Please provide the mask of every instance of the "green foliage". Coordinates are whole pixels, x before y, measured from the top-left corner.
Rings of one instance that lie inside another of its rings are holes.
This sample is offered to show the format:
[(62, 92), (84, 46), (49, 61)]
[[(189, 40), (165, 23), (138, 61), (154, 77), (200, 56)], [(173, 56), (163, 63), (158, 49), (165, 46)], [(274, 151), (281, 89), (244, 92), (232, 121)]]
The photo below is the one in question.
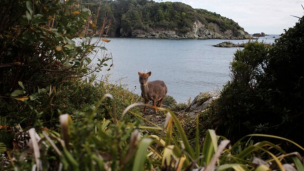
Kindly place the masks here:
[[(2, 11), (0, 25), (0, 84), (1, 88), (0, 93), (0, 110), (1, 116), (7, 118), (8, 125), (15, 125), (19, 123), (24, 127), (31, 126), (40, 127), (44, 124), (53, 125), (53, 118), (58, 118), (58, 110), (63, 108), (67, 99), (64, 93), (76, 94), (71, 89), (67, 91), (67, 87), (72, 87), (78, 90), (77, 85), (71, 85), (82, 77), (101, 70), (108, 58), (101, 58), (95, 66), (91, 64), (91, 60), (89, 54), (94, 53), (99, 48), (103, 49), (102, 44), (92, 43), (90, 37), (81, 38), (88, 34), (91, 23), (88, 19), (91, 15), (91, 11), (72, 0), (68, 1), (53, 1), (51, 2), (43, 0), (25, 1), (9, 1), (5, 0), (0, 2), (0, 10)], [(69, 105), (70, 109), (66, 111), (72, 111), (73, 105)], [(80, 103), (88, 103), (84, 101)]]
[[(114, 36), (124, 36), (131, 37), (134, 30), (138, 29), (146, 31), (150, 29), (163, 29), (174, 30), (182, 34), (189, 32), (193, 29), (193, 24), (197, 19), (203, 24), (207, 25), (207, 27), (209, 23), (219, 24), (220, 31), (232, 30), (235, 37), (239, 34), (238, 30), (243, 30), (237, 23), (230, 19), (221, 16), (221, 15), (214, 13), (201, 9), (194, 9), (190, 6), (183, 3), (177, 2), (158, 2), (143, 0), (144, 1), (134, 0), (133, 1), (127, 0), (121, 0), (117, 1), (103, 1), (101, 8), (103, 12), (98, 19), (101, 21), (103, 17), (107, 16), (112, 22), (111, 27), (109, 31), (109, 35)], [(84, 4), (89, 6), (93, 14), (97, 14), (98, 4), (100, 2), (89, 2), (83, 1)], [(123, 30), (124, 35), (121, 35), (120, 29), (124, 29)], [(99, 26), (102, 26), (101, 22)]]
[[(0, 92), (0, 151), (6, 153), (0, 157), (1, 169), (10, 170), (174, 170), (191, 170), (195, 169), (218, 170), (230, 169), (241, 170), (283, 170), (284, 165), (292, 162), (299, 171), (303, 166), (296, 153), (289, 154), (270, 141), (263, 140), (258, 143), (254, 142), (252, 137), (278, 139), (293, 145), (298, 149), (304, 150), (301, 146), (290, 140), (282, 137), (260, 134), (253, 134), (239, 140), (231, 148), (226, 148), (229, 141), (217, 135), (214, 130), (207, 130), (199, 118), (192, 122), (193, 132), (185, 132), (182, 122), (192, 123), (178, 117), (172, 112), (162, 108), (160, 113), (166, 115), (163, 128), (142, 117), (137, 107), (139, 97), (125, 90), (123, 86), (108, 84), (105, 80), (97, 82), (94, 75), (83, 77), (106, 66), (107, 58), (99, 59), (96, 69), (88, 67), (91, 61), (88, 55), (98, 47), (104, 48), (91, 43), (89, 36), (77, 46), (73, 38), (85, 35), (97, 22), (90, 24), (86, 21), (90, 15), (89, 11), (70, 0), (63, 3), (56, 1), (48, 2), (35, 0), (15, 3), (11, 1), (0, 1), (0, 8), (4, 17), (0, 19), (1, 43), (0, 71), (1, 77), (0, 84), (3, 88)], [(279, 123), (286, 127), (295, 119), (302, 119), (302, 71), (300, 67), (303, 61), (297, 58), (303, 57), (303, 20), (290, 30), (272, 47), (257, 43), (248, 44), (243, 51), (238, 51), (232, 64), (233, 79), (225, 88), (219, 100), (215, 102), (208, 111), (211, 115), (200, 114), (203, 120), (209, 117), (209, 121), (220, 118), (224, 125), (217, 125), (213, 122), (208, 123), (219, 127), (218, 131), (225, 133), (235, 139), (242, 134), (244, 124), (249, 131), (279, 131), (286, 136), (287, 130), (270, 124)], [(171, 12), (180, 20), (179, 27), (185, 30), (193, 15), (186, 10), (192, 8), (175, 2), (157, 3), (144, 0), (121, 0), (113, 2), (127, 5), (116, 7), (127, 12), (130, 7), (150, 5), (149, 9), (155, 5), (162, 5), (163, 11), (153, 7), (159, 13), (155, 17), (163, 20), (170, 19)], [(30, 132), (30, 147), (23, 149), (16, 148), (17, 139), (12, 140), (17, 134), (14, 126), (19, 123)], [(143, 28), (147, 24), (139, 21), (144, 15), (137, 9), (125, 16), (126, 23), (138, 21)], [(166, 106), (174, 109), (179, 104), (169, 95), (164, 102)], [(278, 68), (282, 67), (284, 72), (292, 70), (292, 79), (279, 72)], [(277, 98), (293, 97), (296, 99), (277, 100)], [(93, 20), (98, 19), (99, 15), (93, 15)], [(268, 116), (269, 112), (280, 117)], [(206, 133), (203, 141), (201, 130)], [(287, 81), (277, 86), (278, 81)], [(288, 100), (295, 104), (285, 104)], [(248, 122), (241, 122), (247, 117)], [(288, 88), (294, 88), (289, 91), (284, 91)], [(203, 103), (204, 97), (199, 102)], [(301, 100), (298, 104), (296, 100)]]
[(177, 104), (176, 100), (171, 96), (170, 95), (166, 95), (166, 96), (163, 101), (163, 103), (164, 107), (169, 108), (171, 108)]
[(303, 88), (304, 90), (303, 77), (304, 71), (302, 67), (304, 63), (303, 56), (304, 56), (303, 41), (304, 20), (303, 16), (296, 25), (285, 32), (272, 46), (261, 43), (253, 42), (245, 46), (244, 50), (236, 52), (234, 59), (231, 65), (232, 76), (232, 80), (226, 85), (222, 91), (221, 96), (213, 106), (213, 110), (210, 114), (221, 121), (217, 126), (219, 127), (218, 131), (230, 139), (235, 140), (245, 135), (249, 132), (273, 134), (289, 138), (303, 144), (304, 142), (300, 137), (297, 131), (304, 129), (303, 124), (299, 121), (303, 120), (304, 115), (304, 99)]
[[(132, 131), (134, 131), (134, 125), (127, 126), (123, 123), (117, 124), (112, 124), (107, 120), (92, 119), (94, 114), (95, 113), (88, 112), (83, 115), (83, 119), (74, 123), (70, 120), (61, 122), (62, 135), (58, 137), (59, 134), (55, 132), (43, 132), (43, 137), (48, 137), (43, 140), (44, 144), (40, 147), (42, 167), (45, 169), (49, 168), (57, 170), (60, 168), (60, 162), (62, 165), (62, 170), (104, 170), (109, 167), (113, 170), (131, 170), (134, 159), (134, 154), (136, 151), (138, 140), (136, 136), (129, 142)], [(16, 166), (20, 169), (32, 168), (32, 155), (26, 155), (27, 160), (23, 160), (16, 163)], [(63, 128), (67, 125), (67, 130)]]
[(187, 110), (185, 109), (189, 106), (185, 103), (177, 103), (179, 104), (175, 104), (173, 107), (169, 108), (170, 110), (175, 111), (182, 111)]
[(231, 19), (224, 17), (219, 14), (214, 13), (203, 9), (196, 9), (197, 14), (198, 12), (197, 18), (200, 22), (206, 25), (207, 25), (210, 23), (214, 23), (218, 25), (220, 29), (220, 31), (224, 32), (224, 31), (228, 30), (232, 30), (235, 37), (238, 33), (238, 30), (243, 30), (244, 32), (244, 29), (239, 26), (238, 23), (235, 22)]
[(175, 99), (171, 96), (170, 95), (166, 95), (166, 96), (163, 102), (163, 106), (166, 108), (176, 112), (181, 111), (183, 111), (189, 106), (185, 103), (177, 103)]
[[(79, 35), (84, 30), (85, 20), (89, 15), (90, 11), (84, 8), (78, 6), (72, 7), (70, 3), (65, 4), (55, 1), (51, 3), (47, 3), (38, 1), (23, 1), (19, 3), (12, 3), (9, 1), (1, 1), (1, 11), (7, 11), (2, 18), (1, 33), (1, 68), (0, 72), (3, 77), (1, 83), (1, 96), (7, 96), (7, 93), (15, 91), (19, 87), (18, 83), (20, 80), (23, 84), (27, 93), (32, 93), (35, 86), (40, 87), (45, 87), (51, 84), (57, 84), (69, 77), (73, 75), (80, 75), (85, 73), (87, 69), (87, 63), (84, 56), (83, 49), (92, 47), (88, 44), (81, 46), (75, 46), (75, 42), (71, 39)], [(56, 23), (54, 20), (56, 15)], [(9, 14), (14, 13), (14, 15)]]
[[(132, 124), (124, 122), (122, 116), (120, 121), (115, 115), (111, 116), (109, 120), (98, 118), (95, 110), (74, 115), (75, 121), (68, 114), (60, 115), (60, 134), (54, 131), (45, 129), (40, 135), (39, 146), (31, 141), (31, 145), (40, 149), (33, 153), (22, 153), (22, 151), (12, 151), (7, 153), (15, 156), (15, 160), (7, 159), (11, 164), (6, 169), (28, 170), (34, 167), (38, 167), (43, 170), (47, 169), (57, 170), (62, 167), (62, 170), (108, 170), (106, 169), (116, 170), (189, 170), (205, 168), (207, 170), (219, 169), (219, 170), (231, 168), (249, 170), (261, 169), (266, 170), (270, 168), (282, 170), (284, 166), (292, 161), (295, 163), (297, 168), (303, 168), (303, 164), (300, 162), (296, 153), (292, 153), (288, 154), (276, 145), (267, 141), (262, 141), (258, 143), (253, 143), (250, 139), (253, 137), (264, 137), (283, 140), (295, 146), (300, 150), (304, 150), (304, 148), (292, 141), (284, 138), (270, 135), (254, 134), (245, 137), (236, 142), (232, 147), (225, 148), (230, 142), (223, 137), (219, 137), (214, 130), (207, 130), (204, 142), (200, 138), (198, 117), (196, 124), (195, 146), (192, 146), (178, 118), (173, 112), (162, 109), (167, 116), (164, 127), (145, 127), (144, 125)], [(106, 95), (94, 106), (95, 109), (99, 108), (101, 104), (109, 98), (115, 101), (112, 96)], [(129, 110), (137, 104), (133, 104), (126, 109)], [(154, 130), (154, 134), (150, 134), (150, 130)], [(41, 156), (36, 159), (36, 155)]]

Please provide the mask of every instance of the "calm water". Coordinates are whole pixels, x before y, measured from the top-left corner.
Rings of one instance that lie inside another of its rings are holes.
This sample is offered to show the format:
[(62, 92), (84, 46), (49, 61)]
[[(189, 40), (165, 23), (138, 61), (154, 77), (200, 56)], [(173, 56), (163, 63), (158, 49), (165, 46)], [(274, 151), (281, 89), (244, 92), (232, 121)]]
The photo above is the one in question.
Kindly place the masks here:
[[(111, 53), (113, 57), (114, 67), (108, 72), (102, 72), (99, 76), (110, 74), (109, 81), (112, 83), (126, 85), (129, 90), (137, 94), (140, 94), (140, 90), (137, 71), (145, 72), (148, 71), (152, 71), (152, 74), (149, 80), (164, 80), (168, 88), (168, 94), (174, 97), (177, 102), (186, 102), (190, 98), (192, 99), (201, 92), (205, 92), (213, 90), (221, 90), (223, 86), (230, 80), (230, 71), (229, 67), (235, 53), (239, 48), (218, 48), (211, 46), (227, 40), (175, 40), (153, 39), (139, 39), (117, 38), (109, 38), (112, 42), (104, 44), (107, 49), (106, 53)], [(268, 43), (274, 42), (273, 36), (268, 36), (259, 40)], [(247, 40), (231, 40), (235, 43), (240, 43), (247, 42)], [(97, 56), (101, 56), (104, 54), (99, 52)]]

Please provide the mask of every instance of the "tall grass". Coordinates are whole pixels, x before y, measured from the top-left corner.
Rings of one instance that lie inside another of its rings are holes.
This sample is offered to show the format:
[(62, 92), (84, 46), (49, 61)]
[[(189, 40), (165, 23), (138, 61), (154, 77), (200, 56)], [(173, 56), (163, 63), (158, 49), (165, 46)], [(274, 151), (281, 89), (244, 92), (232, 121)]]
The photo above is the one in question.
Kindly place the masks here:
[[(258, 134), (251, 134), (241, 139), (233, 145), (224, 137), (217, 135), (214, 130), (208, 130), (205, 135), (200, 135), (199, 126), (199, 116), (196, 117), (197, 123), (194, 145), (191, 145), (186, 133), (183, 129), (178, 117), (174, 112), (163, 108), (159, 108), (163, 115), (167, 115), (162, 125), (148, 126), (145, 124), (150, 124), (148, 120), (143, 120), (139, 111), (130, 109), (143, 105), (140, 103), (136, 103), (126, 108), (121, 114), (113, 112), (111, 118), (103, 119), (95, 116), (98, 114), (97, 110), (88, 111), (83, 113), (81, 119), (73, 120), (71, 115), (65, 114), (60, 116), (58, 132), (51, 130), (47, 130), (36, 132), (35, 129), (30, 129), (30, 138), (29, 147), (23, 150), (8, 150), (1, 143), (0, 150), (5, 151), (8, 156), (14, 156), (14, 158), (9, 158), (10, 166), (2, 169), (15, 170), (134, 170), (207, 170), (225, 170), (229, 169), (238, 170), (286, 170), (291, 167), (300, 170), (304, 168), (302, 159), (298, 152), (286, 153), (279, 146), (268, 141), (252, 142), (251, 137), (270, 138), (283, 140), (288, 142), (296, 147), (303, 153), (304, 148), (292, 141), (284, 138), (270, 135)], [(105, 101), (109, 100), (116, 101), (113, 96), (106, 94), (93, 109), (97, 109)], [(126, 117), (130, 117), (130, 115), (139, 119), (142, 122), (128, 122), (123, 119)], [(115, 103), (112, 103), (112, 109), (115, 110)]]

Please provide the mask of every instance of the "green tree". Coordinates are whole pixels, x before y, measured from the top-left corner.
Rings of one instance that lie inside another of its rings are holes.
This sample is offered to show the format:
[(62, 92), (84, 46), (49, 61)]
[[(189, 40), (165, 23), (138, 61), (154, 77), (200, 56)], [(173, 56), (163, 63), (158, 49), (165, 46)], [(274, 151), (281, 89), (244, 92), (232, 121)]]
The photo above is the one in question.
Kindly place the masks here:
[[(83, 38), (84, 41), (76, 42), (75, 38), (83, 37), (92, 30), (88, 28), (97, 23), (92, 23), (90, 19), (92, 13), (74, 0), (66, 1), (55, 0), (57, 1), (39, 0), (28, 1), (20, 0), (16, 1), (4, 0), (0, 2), (1, 15), (0, 20), (0, 96), (0, 112), (2, 116), (15, 123), (24, 122), (28, 124), (40, 124), (36, 121), (42, 117), (42, 108), (52, 108), (52, 103), (53, 97), (51, 95), (57, 88), (69, 82), (78, 80), (82, 77), (95, 71), (99, 71), (107, 59), (100, 59), (100, 63), (94, 67), (90, 66), (91, 62), (89, 55), (98, 45), (91, 42), (90, 37)], [(49, 98), (39, 101), (38, 99), (41, 93), (49, 92)], [(50, 116), (53, 114), (45, 114)], [(43, 118), (48, 120), (49, 118)]]
[[(224, 32), (229, 29), (233, 31), (233, 36), (239, 36), (239, 30), (245, 30), (236, 23), (230, 19), (224, 17), (218, 14), (210, 12), (206, 10), (200, 9), (194, 9), (190, 6), (180, 2), (158, 2), (143, 0), (117, 0), (115, 1), (103, 1), (101, 7), (102, 13), (99, 14), (99, 19), (101, 22), (105, 15), (111, 20), (111, 27), (109, 33), (109, 35), (118, 37), (123, 36), (132, 36), (131, 32), (137, 29), (142, 29), (144, 30), (148, 28), (159, 29), (166, 29), (175, 30), (179, 33), (183, 34), (192, 30), (193, 28), (193, 23), (198, 20), (207, 26), (211, 22), (219, 25), (220, 31)], [(93, 16), (97, 14), (99, 1), (86, 1), (82, 1), (84, 5), (88, 6), (92, 10)], [(104, 24), (99, 23), (98, 28)], [(122, 28), (123, 31), (122, 36), (120, 32)], [(136, 11), (137, 14), (133, 13)]]
[(238, 50), (235, 54), (233, 61), (231, 64), (232, 79), (224, 88), (221, 93), (221, 97), (218, 99), (217, 104), (218, 105), (216, 114), (221, 118), (222, 124), (219, 131), (220, 132), (234, 140), (249, 133), (263, 131), (263, 124), (267, 124), (268, 121), (264, 122), (262, 117), (268, 112), (263, 110), (264, 104), (263, 99), (257, 91), (261, 78), (265, 72), (265, 64), (267, 64), (268, 53), (271, 48), (270, 46), (265, 46), (263, 43), (253, 42), (245, 46), (244, 50)]
[(302, 139), (299, 131), (304, 129), (302, 122), (304, 118), (304, 70), (302, 66), (304, 65), (304, 18), (302, 17), (296, 25), (288, 30), (271, 46), (260, 43), (250, 43), (245, 46), (244, 50), (236, 52), (234, 59), (231, 65), (232, 79), (224, 88), (220, 97), (214, 106), (216, 116), (220, 118), (222, 124), (219, 125), (218, 132), (223, 134), (234, 140), (250, 133), (265, 133), (282, 136), (296, 141), (300, 143), (304, 143)]

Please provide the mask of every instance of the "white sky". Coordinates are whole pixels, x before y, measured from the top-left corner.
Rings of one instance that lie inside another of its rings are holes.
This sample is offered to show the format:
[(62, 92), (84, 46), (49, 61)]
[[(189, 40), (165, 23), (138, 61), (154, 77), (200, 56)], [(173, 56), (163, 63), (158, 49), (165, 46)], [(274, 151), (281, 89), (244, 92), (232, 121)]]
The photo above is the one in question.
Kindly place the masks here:
[[(191, 6), (195, 8), (205, 9), (212, 12), (215, 12), (221, 15), (234, 20), (250, 34), (263, 32), (267, 34), (279, 34), (284, 33), (284, 29), (289, 29), (287, 28), (293, 27), (298, 20), (299, 19), (292, 16), (302, 17), (304, 14), (304, 10), (301, 5), (304, 5), (304, 0), (163, 0), (163, 2), (167, 1), (178, 2), (182, 2)], [(160, 2), (162, 0), (155, 0), (156, 2)]]

